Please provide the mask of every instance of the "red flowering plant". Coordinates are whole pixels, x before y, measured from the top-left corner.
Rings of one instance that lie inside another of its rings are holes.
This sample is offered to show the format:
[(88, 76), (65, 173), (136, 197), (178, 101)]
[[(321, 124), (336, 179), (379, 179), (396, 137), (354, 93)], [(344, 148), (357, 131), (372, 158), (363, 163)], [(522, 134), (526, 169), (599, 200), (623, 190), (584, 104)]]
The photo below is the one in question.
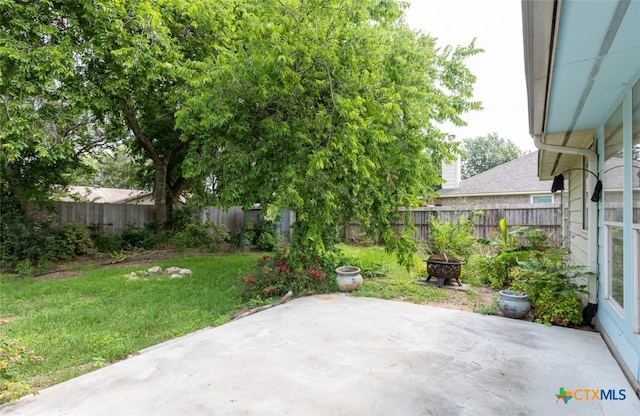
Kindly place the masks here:
[(266, 299), (274, 297), (282, 297), (290, 290), (296, 296), (301, 296), (319, 293), (327, 293), (333, 290), (334, 279), (327, 278), (332, 266), (322, 259), (311, 259), (304, 255), (290, 253), (286, 248), (277, 251), (269, 255), (265, 255), (257, 261), (255, 268), (248, 274), (242, 277), (240, 283), (240, 296), (246, 300), (257, 298)]

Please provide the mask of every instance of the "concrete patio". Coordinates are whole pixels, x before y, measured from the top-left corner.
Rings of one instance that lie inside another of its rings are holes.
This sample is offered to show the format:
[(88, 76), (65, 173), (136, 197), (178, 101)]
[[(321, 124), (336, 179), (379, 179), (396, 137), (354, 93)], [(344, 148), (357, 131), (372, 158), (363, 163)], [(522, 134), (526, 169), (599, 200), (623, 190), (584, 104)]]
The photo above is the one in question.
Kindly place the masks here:
[[(26, 397), (13, 404), (0, 407), (0, 415), (132, 415), (145, 416), (176, 415), (448, 415), (640, 415), (640, 402), (598, 333), (540, 325), (528, 322), (413, 304), (337, 294), (296, 299), (285, 304), (215, 328), (210, 328), (152, 347), (129, 359), (41, 391), (37, 396)], [(595, 400), (583, 390), (615, 390), (615, 398), (626, 396), (624, 400)], [(556, 398), (561, 388), (576, 394), (568, 403)]]

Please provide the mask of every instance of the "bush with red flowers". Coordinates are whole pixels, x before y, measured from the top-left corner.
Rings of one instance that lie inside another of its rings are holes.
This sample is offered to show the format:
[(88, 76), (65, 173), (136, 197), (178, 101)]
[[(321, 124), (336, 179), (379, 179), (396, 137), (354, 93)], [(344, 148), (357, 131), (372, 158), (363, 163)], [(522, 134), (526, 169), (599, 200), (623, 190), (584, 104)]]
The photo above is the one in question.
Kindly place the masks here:
[(241, 278), (240, 287), (240, 294), (243, 299), (248, 300), (258, 297), (262, 299), (284, 296), (289, 290), (293, 292), (294, 296), (302, 296), (320, 293), (328, 293), (335, 290), (335, 279), (328, 278), (332, 273), (333, 261), (329, 259), (310, 259), (301, 254), (294, 254), (284, 249), (277, 251), (258, 260), (253, 271)]

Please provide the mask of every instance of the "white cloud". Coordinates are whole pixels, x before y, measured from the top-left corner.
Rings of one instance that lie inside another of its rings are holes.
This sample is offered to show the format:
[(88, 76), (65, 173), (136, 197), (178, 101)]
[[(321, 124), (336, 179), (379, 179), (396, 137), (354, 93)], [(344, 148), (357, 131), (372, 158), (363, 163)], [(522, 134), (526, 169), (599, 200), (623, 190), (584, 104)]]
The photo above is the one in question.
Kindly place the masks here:
[(495, 132), (500, 136), (513, 142), (524, 150), (535, 150), (532, 139), (528, 132), (528, 118), (523, 51), (521, 1), (514, 0), (411, 0), (411, 6), (406, 11), (406, 21), (409, 26), (437, 38), (437, 44), (441, 47), (448, 45), (467, 45), (476, 37), (476, 47), (482, 48), (485, 52), (471, 58), (467, 62), (468, 66), (477, 79), (474, 90), (476, 99), (483, 103), (484, 110), (464, 114), (463, 119), (469, 124), (465, 127), (445, 126), (446, 132), (456, 135), (457, 139), (471, 138)]

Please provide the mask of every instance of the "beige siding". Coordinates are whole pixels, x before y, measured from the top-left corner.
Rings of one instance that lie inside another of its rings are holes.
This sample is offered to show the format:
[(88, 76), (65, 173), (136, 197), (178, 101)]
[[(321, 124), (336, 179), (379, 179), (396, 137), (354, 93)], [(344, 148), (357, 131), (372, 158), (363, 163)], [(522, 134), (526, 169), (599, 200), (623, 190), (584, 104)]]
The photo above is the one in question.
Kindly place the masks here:
[(513, 204), (529, 204), (531, 199), (530, 194), (525, 194), (523, 195), (512, 195), (490, 196), (475, 196), (453, 197), (442, 197), (440, 202), (442, 206), (447, 206), (449, 207), (454, 206), (474, 209), (481, 206), (502, 204), (500, 205)]
[[(568, 200), (569, 220), (568, 228), (569, 230), (569, 237), (568, 246), (571, 251), (571, 263), (578, 264), (584, 265), (589, 263), (588, 254), (588, 238), (587, 231), (583, 229), (583, 175), (582, 171), (577, 170), (570, 172), (569, 179), (569, 196)], [(575, 168), (582, 166), (572, 166)]]

